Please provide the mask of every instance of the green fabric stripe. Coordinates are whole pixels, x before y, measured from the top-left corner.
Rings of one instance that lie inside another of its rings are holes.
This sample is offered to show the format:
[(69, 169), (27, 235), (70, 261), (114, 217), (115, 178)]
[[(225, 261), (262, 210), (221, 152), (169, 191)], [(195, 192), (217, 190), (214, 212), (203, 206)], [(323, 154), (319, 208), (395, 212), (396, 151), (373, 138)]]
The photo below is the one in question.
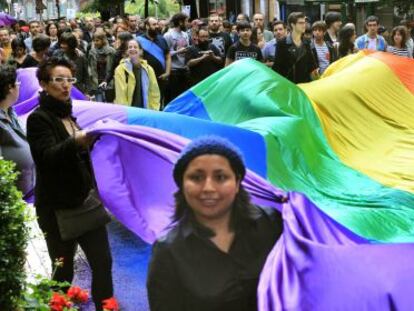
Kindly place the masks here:
[(275, 185), (283, 189), (304, 192), (325, 212), (337, 221), (362, 236), (375, 241), (392, 242), (414, 242), (414, 194), (386, 187), (342, 163), (330, 147), (325, 137), (318, 118), (307, 96), (300, 88), (281, 77), (265, 66), (253, 60), (242, 60), (223, 70), (191, 89), (203, 102), (212, 120), (236, 125), (260, 133), (265, 139), (267, 147), (267, 178)]

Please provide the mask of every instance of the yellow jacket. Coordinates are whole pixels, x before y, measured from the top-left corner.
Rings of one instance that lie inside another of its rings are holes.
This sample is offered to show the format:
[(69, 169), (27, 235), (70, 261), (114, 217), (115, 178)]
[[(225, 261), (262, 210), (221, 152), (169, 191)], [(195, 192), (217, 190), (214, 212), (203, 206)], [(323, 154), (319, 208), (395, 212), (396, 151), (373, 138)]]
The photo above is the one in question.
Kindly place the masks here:
[[(128, 105), (131, 106), (136, 83), (134, 74), (132, 68), (132, 64), (129, 58), (125, 59), (122, 59), (120, 63), (115, 70), (114, 81), (115, 79), (115, 90), (116, 94), (114, 102), (118, 104)], [(140, 62), (142, 70), (141, 78), (141, 82), (144, 105), (145, 108), (156, 110), (160, 110), (160, 93), (155, 74), (153, 69), (145, 60), (141, 59)]]

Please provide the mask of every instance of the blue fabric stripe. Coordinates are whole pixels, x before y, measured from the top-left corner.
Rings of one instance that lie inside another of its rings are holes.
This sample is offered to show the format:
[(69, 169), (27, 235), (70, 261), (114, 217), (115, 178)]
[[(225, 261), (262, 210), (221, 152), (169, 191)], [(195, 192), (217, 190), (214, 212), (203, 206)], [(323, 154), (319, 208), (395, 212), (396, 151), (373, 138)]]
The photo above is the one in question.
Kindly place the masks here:
[(164, 111), (167, 112), (172, 112), (184, 115), (191, 116), (201, 119), (207, 120), (211, 120), (211, 119), (203, 103), (199, 97), (194, 94), (190, 89), (180, 95), (167, 105)]
[(252, 131), (233, 126), (187, 116), (174, 113), (161, 112), (132, 107), (126, 107), (127, 111), (127, 123), (133, 125), (141, 125), (160, 129), (191, 139), (204, 135), (213, 134), (226, 138), (234, 143), (240, 148), (244, 155), (246, 166), (260, 176), (267, 179), (267, 172), (266, 145), (263, 136)]
[(143, 49), (148, 53), (149, 53), (155, 57), (162, 65), (165, 71), (166, 66), (165, 55), (164, 57), (164, 52), (158, 45), (151, 41), (139, 35), (136, 39), (140, 44)]

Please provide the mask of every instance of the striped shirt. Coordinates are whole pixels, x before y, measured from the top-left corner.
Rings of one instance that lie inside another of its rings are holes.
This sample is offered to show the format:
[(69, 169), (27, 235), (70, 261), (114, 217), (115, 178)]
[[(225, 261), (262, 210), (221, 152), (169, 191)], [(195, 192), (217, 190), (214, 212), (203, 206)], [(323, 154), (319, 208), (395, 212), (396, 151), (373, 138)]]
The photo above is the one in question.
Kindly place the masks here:
[(387, 48), (387, 52), (389, 52), (395, 55), (401, 56), (404, 57), (409, 57), (408, 49), (406, 47), (404, 48), (399, 48), (392, 46), (388, 46)]

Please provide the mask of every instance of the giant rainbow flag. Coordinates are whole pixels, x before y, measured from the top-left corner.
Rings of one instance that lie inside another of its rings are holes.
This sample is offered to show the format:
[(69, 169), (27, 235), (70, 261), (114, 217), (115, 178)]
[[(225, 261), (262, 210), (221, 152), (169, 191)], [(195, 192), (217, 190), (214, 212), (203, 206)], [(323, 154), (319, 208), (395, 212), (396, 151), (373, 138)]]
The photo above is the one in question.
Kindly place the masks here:
[[(172, 194), (175, 190), (171, 174), (173, 164), (178, 154), (188, 141), (203, 134), (216, 134), (228, 138), (242, 149), (249, 171), (244, 184), (256, 202), (273, 206), (281, 210), (284, 218), (284, 233), (270, 254), (262, 273), (258, 291), (259, 310), (409, 310), (413, 309), (414, 251), (414, 168), (412, 164), (414, 153), (414, 61), (383, 53), (370, 53), (364, 51), (343, 59), (330, 66), (321, 80), (296, 86), (254, 60), (242, 60), (218, 72), (194, 87), (169, 104), (166, 112), (157, 112), (122, 106), (74, 100), (75, 113), (80, 124), (100, 137), (91, 153), (100, 193), (106, 205), (119, 220), (146, 241), (151, 242), (168, 226), (173, 207)], [(23, 118), (37, 105), (37, 94), (24, 88), (16, 109)], [(20, 71), (20, 80), (33, 80), (33, 72)], [(278, 198), (285, 193), (290, 197), (288, 203), (278, 204)]]

